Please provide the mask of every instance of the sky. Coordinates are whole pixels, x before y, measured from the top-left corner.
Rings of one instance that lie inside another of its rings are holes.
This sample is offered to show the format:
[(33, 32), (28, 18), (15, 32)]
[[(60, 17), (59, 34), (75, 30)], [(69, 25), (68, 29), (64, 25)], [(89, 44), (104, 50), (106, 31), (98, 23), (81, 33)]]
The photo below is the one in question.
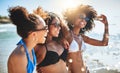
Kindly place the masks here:
[(39, 6), (44, 7), (42, 8), (49, 11), (58, 12), (56, 13), (61, 13), (61, 11), (62, 11), (66, 8), (74, 7), (75, 5), (82, 4), (88, 4), (93, 6), (98, 12), (99, 13), (104, 13), (110, 15), (119, 16), (114, 14), (119, 14), (120, 12), (120, 8), (119, 10), (120, 4), (120, 0), (27, 0), (29, 1), (25, 0), (1, 0), (0, 3), (0, 15), (8, 15), (7, 9), (10, 7), (20, 5), (18, 6), (23, 6), (27, 8), (29, 12), (30, 11), (31, 12)]
[[(115, 28), (113, 25), (113, 27), (111, 26), (112, 29), (116, 28), (116, 27), (120, 27), (120, 25), (119, 26), (118, 24), (120, 24), (120, 8), (119, 9), (120, 5), (120, 0), (1, 0), (0, 3), (0, 15), (4, 16), (8, 16), (8, 11), (6, 10), (10, 7), (15, 6), (22, 6), (26, 8), (27, 8), (28, 11), (31, 12), (37, 8), (39, 6), (40, 6), (45, 10), (53, 12), (60, 14), (67, 8), (70, 8), (80, 4), (87, 4), (93, 6), (98, 13), (98, 15), (103, 14), (105, 14), (107, 16), (109, 23), (115, 25), (117, 24), (117, 25)], [(98, 26), (100, 25), (96, 26), (99, 28), (100, 27), (104, 27), (102, 26)], [(118, 31), (117, 29), (115, 32)], [(111, 30), (112, 31), (113, 33), (113, 30)], [(96, 29), (95, 31), (97, 31)]]

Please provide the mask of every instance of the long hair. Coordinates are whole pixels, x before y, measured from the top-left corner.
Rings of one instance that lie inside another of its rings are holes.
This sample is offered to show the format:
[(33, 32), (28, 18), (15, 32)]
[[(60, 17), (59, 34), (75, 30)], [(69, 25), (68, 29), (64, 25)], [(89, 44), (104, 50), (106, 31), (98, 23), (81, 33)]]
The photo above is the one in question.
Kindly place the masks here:
[(73, 23), (75, 19), (75, 16), (81, 13), (85, 13), (86, 14), (86, 18), (87, 17), (91, 20), (87, 21), (87, 22), (86, 26), (84, 28), (85, 30), (80, 29), (82, 30), (78, 33), (82, 34), (80, 33), (84, 34), (86, 31), (90, 31), (95, 25), (93, 20), (97, 15), (96, 9), (95, 11), (94, 8), (92, 6), (88, 5), (80, 5), (75, 8), (70, 8), (66, 10), (63, 14), (65, 21), (66, 19), (67, 24), (71, 31), (73, 28)]

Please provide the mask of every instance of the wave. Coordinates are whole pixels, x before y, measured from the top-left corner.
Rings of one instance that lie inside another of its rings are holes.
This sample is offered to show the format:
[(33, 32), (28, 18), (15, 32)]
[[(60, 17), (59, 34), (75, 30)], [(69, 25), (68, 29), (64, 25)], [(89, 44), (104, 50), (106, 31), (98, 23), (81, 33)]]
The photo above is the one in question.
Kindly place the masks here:
[(8, 30), (4, 29), (0, 29), (0, 32), (6, 32)]
[(16, 28), (15, 25), (9, 24), (1, 24), (0, 27), (0, 33), (7, 32), (15, 32)]
[(5, 27), (15, 27), (15, 25), (8, 23), (10, 24), (0, 24), (0, 28)]

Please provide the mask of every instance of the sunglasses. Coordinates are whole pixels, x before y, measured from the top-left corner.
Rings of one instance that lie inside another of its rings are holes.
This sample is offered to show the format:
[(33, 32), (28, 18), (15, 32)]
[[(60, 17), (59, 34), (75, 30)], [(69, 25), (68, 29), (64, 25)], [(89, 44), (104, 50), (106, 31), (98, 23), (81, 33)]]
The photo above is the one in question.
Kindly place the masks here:
[(33, 31), (39, 31), (48, 30), (48, 26), (47, 25), (42, 28), (40, 29), (36, 29)]
[(60, 27), (60, 23), (58, 22), (50, 24), (53, 25), (58, 28)]
[(79, 15), (79, 18), (82, 19), (84, 19), (87, 23), (90, 19), (88, 17), (84, 17), (83, 15)]

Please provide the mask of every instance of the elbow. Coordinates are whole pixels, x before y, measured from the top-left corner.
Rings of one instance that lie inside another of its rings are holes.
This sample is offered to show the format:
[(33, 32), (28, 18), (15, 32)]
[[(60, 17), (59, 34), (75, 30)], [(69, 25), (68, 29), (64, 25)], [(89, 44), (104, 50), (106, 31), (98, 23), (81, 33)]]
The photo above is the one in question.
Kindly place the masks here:
[(103, 42), (103, 46), (108, 46), (108, 42)]
[(107, 43), (105, 44), (104, 45), (104, 46), (108, 46), (108, 43)]

